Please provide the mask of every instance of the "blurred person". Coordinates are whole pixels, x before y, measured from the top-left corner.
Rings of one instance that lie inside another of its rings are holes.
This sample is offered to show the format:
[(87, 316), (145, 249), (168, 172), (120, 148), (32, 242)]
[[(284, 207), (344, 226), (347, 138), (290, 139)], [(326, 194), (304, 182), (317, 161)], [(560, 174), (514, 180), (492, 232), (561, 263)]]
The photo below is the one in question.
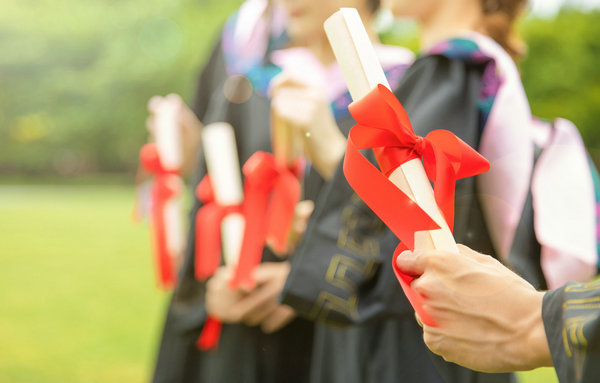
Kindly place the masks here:
[(422, 325), (424, 341), (431, 350), (445, 359), (481, 371), (519, 371), (554, 365), (561, 383), (600, 382), (600, 307), (600, 281), (585, 283), (571, 282), (559, 288), (545, 292), (538, 291), (527, 282), (493, 258), (476, 252), (459, 244), (459, 254), (439, 250), (404, 252), (397, 260), (397, 266), (403, 272), (416, 278), (410, 285), (425, 298), (424, 309), (436, 323), (436, 327)]
[[(306, 151), (320, 154), (311, 158), (311, 166), (307, 171), (303, 193), (305, 200), (298, 207), (293, 236), (300, 236), (304, 230), (306, 220), (312, 211), (311, 204), (331, 176), (327, 170), (332, 152), (338, 157), (344, 149), (345, 139), (340, 129), (347, 131), (353, 122), (346, 108), (351, 100), (327, 42), (322, 26), (324, 20), (342, 5), (357, 7), (366, 19), (371, 19), (379, 3), (372, 0), (354, 0), (349, 3), (338, 0), (317, 1), (309, 0), (283, 4), (258, 0), (249, 0), (226, 22), (218, 42), (201, 72), (191, 113), (189, 108), (181, 103), (181, 119), (185, 142), (190, 143), (185, 158), (191, 159), (198, 154), (197, 131), (206, 123), (227, 121), (234, 127), (241, 165), (257, 150), (270, 151), (270, 112), (285, 119), (293, 115), (303, 119), (295, 125), (304, 131)], [(202, 203), (195, 200), (191, 215), (190, 233), (178, 284), (171, 299), (163, 332), (153, 382), (299, 382), (308, 381), (309, 367), (313, 337), (311, 321), (296, 318), (295, 311), (277, 300), (289, 271), (287, 256), (293, 257), (293, 245), (288, 254), (280, 255), (265, 247), (262, 264), (255, 270), (256, 287), (253, 291), (232, 290), (227, 286), (233, 270), (224, 265), (205, 283), (194, 279), (195, 216)], [(391, 82), (397, 84), (403, 72), (413, 60), (413, 54), (404, 48), (380, 46), (378, 50)], [(217, 348), (201, 352), (196, 343), (208, 315), (218, 318), (224, 323)], [(207, 171), (201, 158), (196, 167), (193, 184), (197, 184)], [(319, 137), (330, 142), (327, 150), (311, 145), (323, 143)], [(152, 112), (156, 98), (150, 101), (149, 108)], [(151, 114), (149, 122), (151, 132), (154, 120)], [(185, 162), (187, 170), (195, 167)], [(289, 110), (293, 104), (298, 110)], [(311, 134), (318, 139), (313, 143)]]
[[(522, 260), (524, 271), (541, 285), (546, 284), (546, 275), (585, 280), (595, 274), (595, 248), (586, 245), (594, 243), (593, 199), (583, 199), (585, 219), (581, 219), (586, 243), (584, 255), (556, 252), (543, 270), (539, 254), (529, 249), (539, 247), (533, 225), (530, 186), (534, 162), (533, 118), (514, 60), (524, 52), (524, 44), (514, 36), (514, 24), (527, 2), (523, 0), (427, 0), (422, 2), (390, 0), (385, 4), (396, 16), (411, 17), (417, 21), (421, 35), (421, 55), (407, 71), (398, 86), (392, 85), (395, 94), (406, 110), (416, 134), (422, 137), (434, 129), (447, 129), (486, 156), (492, 164), (491, 172), (476, 178), (459, 180), (456, 185), (454, 232), (456, 240), (478, 250), (507, 261)], [(516, 379), (511, 373), (489, 374), (468, 370), (433, 357), (439, 374), (414, 361), (422, 359), (418, 330), (412, 320), (413, 311), (398, 287), (393, 271), (388, 267), (398, 240), (353, 192), (345, 180), (340, 164), (341, 154), (337, 161), (329, 160), (333, 176), (317, 199), (305, 233), (292, 260), (291, 270), (282, 294), (282, 302), (293, 307), (298, 314), (323, 324), (316, 327), (311, 382), (379, 382), (444, 380), (450, 382), (508, 382)], [(565, 250), (581, 249), (573, 237)], [(589, 177), (582, 183), (594, 192)], [(554, 206), (546, 203), (543, 212)]]

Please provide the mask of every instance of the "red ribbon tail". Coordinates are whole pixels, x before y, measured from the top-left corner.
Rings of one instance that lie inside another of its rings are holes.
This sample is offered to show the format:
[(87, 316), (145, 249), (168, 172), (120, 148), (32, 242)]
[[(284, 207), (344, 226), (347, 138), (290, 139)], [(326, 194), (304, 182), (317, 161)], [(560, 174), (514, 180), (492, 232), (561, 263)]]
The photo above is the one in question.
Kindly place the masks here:
[(179, 254), (172, 254), (173, 250), (168, 248), (168, 234), (165, 225), (165, 215), (164, 210), (170, 200), (177, 197), (181, 190), (180, 182), (177, 176), (177, 171), (167, 171), (161, 164), (156, 144), (145, 144), (140, 151), (140, 161), (143, 168), (148, 172), (154, 174), (154, 182), (151, 193), (151, 203), (152, 203), (150, 220), (151, 228), (154, 244), (154, 248), (157, 272), (160, 287), (167, 289), (172, 287), (176, 284), (175, 257)]
[(222, 327), (222, 322), (215, 318), (211, 316), (207, 318), (201, 333), (196, 343), (197, 346), (200, 350), (205, 351), (210, 350), (217, 347), (219, 340)]
[(397, 259), (403, 251), (407, 250), (406, 246), (399, 244), (394, 253), (393, 262), (393, 269), (396, 276), (407, 298), (423, 323), (429, 326), (435, 327), (437, 326), (435, 322), (423, 308), (424, 298), (413, 289), (410, 284), (415, 278), (406, 274), (405, 274), (400, 271), (397, 265)]
[(166, 236), (166, 229), (164, 223), (164, 209), (167, 201), (160, 196), (159, 189), (161, 186), (157, 178), (153, 187), (152, 196), (153, 202), (151, 223), (154, 240), (154, 245), (155, 259), (157, 270), (159, 286), (164, 289), (168, 289), (174, 286), (176, 281), (174, 270), (173, 258), (169, 253)]
[(221, 229), (220, 224), (223, 212), (220, 208), (212, 203), (210, 203), (201, 207), (198, 211), (196, 217), (195, 259), (195, 276), (198, 280), (202, 281), (213, 275), (220, 265), (221, 251)]
[(268, 195), (268, 191), (257, 188), (246, 188), (245, 193), (244, 207), (243, 210), (246, 221), (240, 256), (232, 278), (229, 285), (233, 289), (244, 288), (250, 290), (254, 288), (255, 282), (252, 276), (252, 272), (256, 266), (260, 263), (265, 242), (266, 215)]
[(280, 176), (274, 188), (267, 211), (267, 229), (266, 240), (272, 247), (276, 253), (282, 254), (287, 251), (287, 243), (292, 224), (294, 219), (295, 207), (299, 200), (301, 193), (301, 188), (298, 180), (291, 172), (286, 172)]

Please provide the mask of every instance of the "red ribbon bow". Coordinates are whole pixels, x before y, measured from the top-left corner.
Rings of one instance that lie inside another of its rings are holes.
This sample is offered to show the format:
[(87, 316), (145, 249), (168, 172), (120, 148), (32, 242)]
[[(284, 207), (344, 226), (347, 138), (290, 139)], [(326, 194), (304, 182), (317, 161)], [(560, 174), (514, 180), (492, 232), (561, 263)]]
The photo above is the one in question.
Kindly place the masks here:
[[(213, 274), (220, 264), (221, 243), (220, 222), (228, 214), (235, 212), (242, 212), (245, 219), (245, 228), (240, 257), (229, 286), (233, 289), (244, 288), (251, 291), (256, 284), (252, 276), (252, 271), (261, 261), (264, 245), (268, 242), (276, 252), (284, 252), (287, 247), (287, 239), (293, 220), (295, 208), (301, 193), (300, 183), (302, 164), (300, 160), (293, 169), (280, 165), (272, 154), (256, 151), (243, 166), (243, 173), (245, 177), (244, 188), (244, 203), (240, 206), (220, 206), (215, 202), (208, 176), (204, 178), (197, 188), (197, 197), (206, 204), (198, 211), (196, 225), (196, 277), (202, 280)], [(217, 345), (222, 325), (217, 318), (209, 316), (197, 342), (198, 347), (203, 350), (211, 349)]]
[(158, 272), (159, 285), (164, 288), (169, 288), (175, 285), (176, 279), (175, 267), (174, 263), (175, 257), (168, 248), (167, 233), (165, 225), (165, 217), (164, 210), (169, 200), (180, 194), (182, 189), (180, 180), (177, 171), (170, 171), (165, 169), (161, 164), (157, 149), (155, 144), (145, 144), (140, 151), (140, 161), (145, 170), (154, 175), (154, 180), (151, 192), (151, 203), (150, 220), (154, 241), (155, 260)]
[(198, 186), (196, 192), (197, 196), (204, 204), (198, 211), (196, 219), (196, 277), (200, 280), (204, 280), (213, 274), (220, 264), (221, 254), (221, 231), (220, 223), (225, 216), (231, 213), (243, 213), (246, 222), (241, 254), (230, 285), (233, 289), (243, 287), (251, 290), (255, 285), (250, 273), (260, 262), (265, 243), (269, 243), (276, 252), (285, 252), (287, 245), (287, 239), (293, 220), (295, 206), (300, 198), (300, 186), (296, 170), (279, 165), (271, 153), (257, 152), (248, 159), (243, 168), (244, 180), (244, 201), (242, 205), (222, 206), (215, 201), (209, 176), (205, 176)]
[(295, 207), (301, 196), (301, 187), (299, 181), (302, 166), (301, 161), (297, 162), (295, 169), (291, 169), (279, 163), (272, 154), (260, 151), (253, 154), (243, 166), (243, 172), (245, 176), (244, 191), (245, 195), (244, 206), (244, 216), (246, 220), (246, 227), (242, 246), (243, 252), (231, 282), (231, 288), (238, 288), (242, 287), (249, 290), (254, 288), (255, 282), (251, 274), (253, 269), (260, 263), (263, 250), (265, 244), (270, 244), (275, 252), (284, 253), (287, 248), (287, 239), (293, 222)]
[[(434, 197), (450, 229), (453, 229), (455, 180), (481, 174), (489, 169), (489, 162), (452, 133), (446, 130), (434, 130), (425, 137), (416, 136), (406, 113), (392, 92), (383, 85), (379, 85), (364, 97), (350, 105), (349, 109), (357, 124), (350, 131), (344, 163), (344, 173), (349, 183), (355, 191), (395, 234), (402, 242), (395, 252), (393, 265), (397, 276), (405, 293), (425, 324), (434, 324), (422, 309), (422, 298), (409, 287), (413, 277), (402, 274), (396, 267), (396, 258), (401, 251), (407, 248), (414, 249), (414, 232), (440, 228), (414, 201), (394, 185), (387, 178), (398, 166), (412, 159), (421, 158), (428, 176), (434, 183)], [(358, 150), (373, 148), (378, 163), (383, 173), (379, 172)]]

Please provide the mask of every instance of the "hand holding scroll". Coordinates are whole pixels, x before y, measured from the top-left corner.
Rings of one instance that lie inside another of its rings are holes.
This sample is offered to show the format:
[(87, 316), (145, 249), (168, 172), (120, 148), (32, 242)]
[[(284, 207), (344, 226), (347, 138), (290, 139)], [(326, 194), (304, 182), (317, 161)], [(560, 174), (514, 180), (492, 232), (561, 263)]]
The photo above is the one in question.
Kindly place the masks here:
[(489, 256), (480, 254), (462, 245), (458, 245), (460, 254), (441, 250), (405, 251), (397, 260), (397, 267), (401, 272), (416, 277), (411, 284), (412, 288), (424, 297), (423, 308), (436, 323), (436, 327), (423, 325), (425, 343), (434, 352), (451, 361), (473, 369), (488, 372), (501, 372), (530, 369), (541, 366), (551, 366), (551, 361), (541, 316), (541, 306), (544, 293), (538, 292), (527, 282)]
[[(310, 160), (323, 178), (327, 179), (331, 178), (344, 153), (346, 140), (338, 127), (329, 103), (324, 96), (325, 92), (319, 87), (306, 83), (292, 75), (283, 73), (272, 81), (271, 87), (273, 120), (273, 129), (289, 129), (288, 134), (283, 134), (287, 139), (297, 141), (288, 145), (296, 144)], [(277, 150), (274, 146), (274, 154), (278, 156)]]
[(260, 325), (263, 331), (269, 333), (277, 331), (291, 321), (295, 316), (295, 312), (288, 306), (279, 303), (278, 299), (290, 269), (289, 262), (277, 262), (273, 263), (263, 263), (258, 266), (253, 273), (256, 281), (256, 287), (250, 291), (230, 288), (229, 280), (233, 275), (231, 267), (226, 266), (220, 267), (207, 283), (206, 307), (209, 314), (225, 323), (243, 323), (249, 326), (255, 326)]
[[(328, 19), (324, 26), (354, 102), (349, 109), (358, 123), (350, 132), (344, 164), (344, 173), (351, 187), (397, 236), (401, 241), (399, 249), (443, 249), (456, 252), (457, 248), (451, 232), (454, 210), (454, 184), (457, 179), (472, 176), (486, 171), (489, 167), (487, 161), (450, 132), (440, 130), (431, 132), (425, 137), (416, 136), (406, 113), (392, 92), (360, 17), (355, 9), (343, 8)], [(422, 308), (422, 297), (408, 286), (412, 278), (395, 269), (396, 275), (407, 297), (424, 322), (430, 325), (436, 324)], [(358, 149), (373, 148), (381, 173), (361, 155)], [(430, 180), (435, 183), (435, 189), (431, 188)]]
[(178, 122), (181, 138), (182, 156), (181, 175), (187, 175), (193, 173), (197, 160), (197, 154), (200, 148), (200, 141), (202, 124), (194, 113), (177, 94), (170, 94), (164, 97), (160, 96), (153, 96), (148, 102), (147, 107), (150, 114), (146, 121), (146, 126), (149, 132), (151, 142), (156, 142), (157, 126), (157, 114), (162, 107), (166, 104), (172, 104), (176, 122)]

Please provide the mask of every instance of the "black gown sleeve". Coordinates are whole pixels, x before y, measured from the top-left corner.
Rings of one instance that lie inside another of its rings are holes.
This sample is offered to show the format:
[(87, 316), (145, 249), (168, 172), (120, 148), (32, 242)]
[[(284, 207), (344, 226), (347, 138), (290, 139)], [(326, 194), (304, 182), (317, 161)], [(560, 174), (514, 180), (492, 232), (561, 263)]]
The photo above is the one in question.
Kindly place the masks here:
[(585, 383), (600, 382), (600, 280), (586, 284), (580, 283), (570, 283), (564, 287), (546, 293), (543, 300), (542, 313), (546, 334), (556, 372), (561, 383)]

